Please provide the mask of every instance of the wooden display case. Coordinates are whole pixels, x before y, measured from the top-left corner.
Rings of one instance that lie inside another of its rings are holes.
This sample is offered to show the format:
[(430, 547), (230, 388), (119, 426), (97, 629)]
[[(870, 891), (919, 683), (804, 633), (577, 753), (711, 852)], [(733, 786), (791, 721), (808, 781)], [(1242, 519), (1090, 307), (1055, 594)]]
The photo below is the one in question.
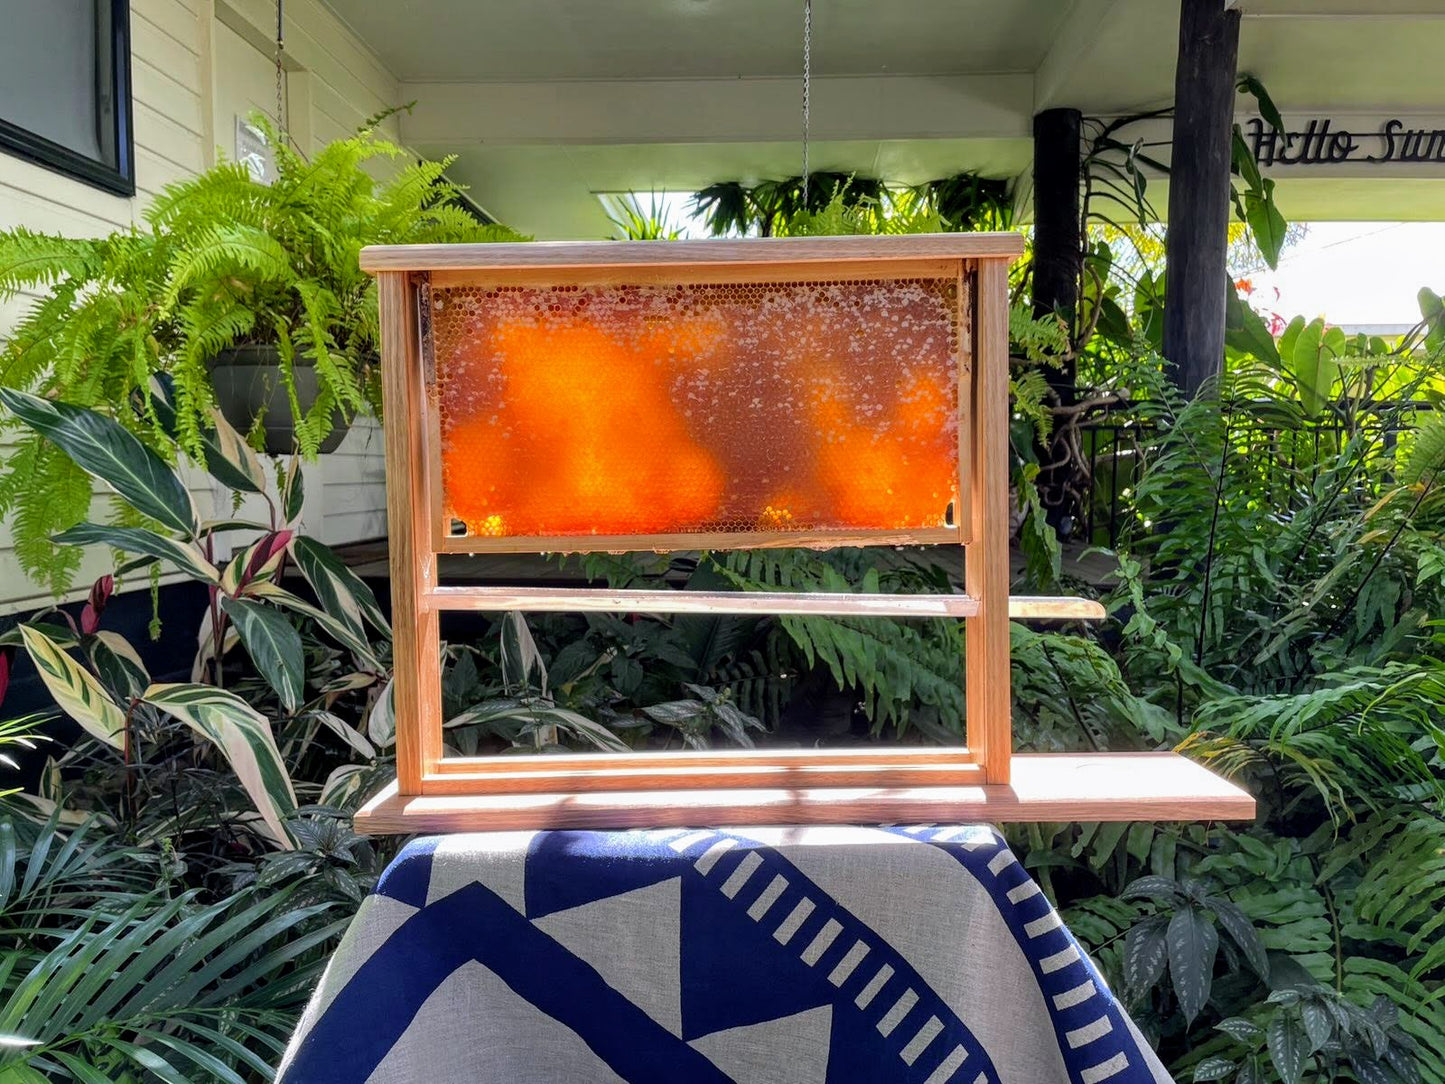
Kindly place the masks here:
[[(1008, 268), (1022, 247), (1015, 233), (884, 237), (372, 247), (362, 251), (362, 267), (377, 276), (381, 320), (395, 669), (397, 780), (360, 811), (358, 828), (372, 832), (751, 823), (1252, 818), (1252, 797), (1174, 753), (1031, 756), (1011, 752), (1009, 620), (1097, 618), (1103, 609), (1089, 599), (1009, 597)], [(452, 610), (954, 617), (965, 621), (966, 745), (953, 748), (777, 749), (464, 757), (443, 756), (438, 616)], [(963, 545), (965, 593), (938, 596), (469, 587), (438, 582), (439, 553), (600, 552), (939, 544)]]

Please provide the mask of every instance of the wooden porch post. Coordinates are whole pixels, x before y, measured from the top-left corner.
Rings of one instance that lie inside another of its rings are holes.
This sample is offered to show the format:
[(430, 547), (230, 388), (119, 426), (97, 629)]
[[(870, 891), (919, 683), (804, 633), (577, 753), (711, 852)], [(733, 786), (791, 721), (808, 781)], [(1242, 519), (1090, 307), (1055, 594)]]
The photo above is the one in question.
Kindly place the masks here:
[(1240, 11), (1226, 6), (1226, 0), (1181, 0), (1178, 54), (1175, 87), (1175, 112), (1166, 245), (1166, 292), (1163, 349), (1176, 384), (1190, 396), (1220, 370), (1224, 353), (1227, 235), (1230, 212), (1230, 164)]

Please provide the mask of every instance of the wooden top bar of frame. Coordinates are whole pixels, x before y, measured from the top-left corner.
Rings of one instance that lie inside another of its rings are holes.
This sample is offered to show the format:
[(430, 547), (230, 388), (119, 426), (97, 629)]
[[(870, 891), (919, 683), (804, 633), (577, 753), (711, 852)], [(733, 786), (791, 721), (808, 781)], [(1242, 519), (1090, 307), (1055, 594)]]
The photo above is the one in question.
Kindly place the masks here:
[(612, 241), (492, 243), (464, 244), (372, 246), (361, 249), (360, 266), (366, 272), (480, 270), (585, 267), (653, 267), (680, 264), (742, 264), (946, 259), (1014, 259), (1023, 252), (1022, 236), (1012, 232), (971, 232), (942, 234), (800, 238), (760, 238), (622, 242)]
[(696, 827), (700, 825), (877, 824), (1094, 821), (1253, 820), (1256, 802), (1246, 791), (1177, 753), (1162, 753), (1024, 754), (1013, 756), (1011, 783), (954, 786), (770, 788), (736, 790), (594, 791), (547, 793), (400, 795), (394, 783), (368, 802), (356, 816), (357, 831), (381, 834), (450, 831)]

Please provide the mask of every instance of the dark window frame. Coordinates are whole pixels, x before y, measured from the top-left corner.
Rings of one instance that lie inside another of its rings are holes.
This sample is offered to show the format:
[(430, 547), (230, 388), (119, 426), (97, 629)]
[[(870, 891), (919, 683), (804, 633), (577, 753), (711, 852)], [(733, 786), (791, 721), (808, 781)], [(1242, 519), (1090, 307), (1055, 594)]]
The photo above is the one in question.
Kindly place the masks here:
[(131, 61), (130, 0), (110, 0), (109, 58), (111, 75), (109, 86), (115, 105), (112, 111), (113, 131), (106, 133), (115, 148), (115, 165), (89, 157), (0, 117), (0, 149), (87, 184), (126, 197), (135, 196), (135, 178)]

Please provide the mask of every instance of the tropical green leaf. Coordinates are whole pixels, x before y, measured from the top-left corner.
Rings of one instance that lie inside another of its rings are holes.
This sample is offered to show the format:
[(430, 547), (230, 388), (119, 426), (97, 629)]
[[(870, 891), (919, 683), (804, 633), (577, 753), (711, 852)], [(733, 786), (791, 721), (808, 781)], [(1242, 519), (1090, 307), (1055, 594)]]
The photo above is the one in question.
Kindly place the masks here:
[(241, 641), (260, 673), (278, 694), (287, 710), (294, 712), (304, 696), (305, 656), (300, 636), (288, 620), (276, 610), (262, 604), (241, 599), (222, 596), (221, 606), (235, 625)]
[(283, 503), (283, 514), (288, 525), (294, 525), (299, 519), (303, 511), (305, 499), (304, 472), (301, 467), (300, 460), (295, 458), (286, 476), (282, 495)]
[(60, 707), (90, 734), (116, 750), (124, 746), (126, 724), (126, 712), (111, 699), (93, 676), (77, 663), (44, 633), (29, 625), (21, 625), (20, 630), (26, 650), (47, 689)]
[(1306, 1053), (1311, 1054), (1320, 1049), (1330, 1038), (1334, 1029), (1330, 1014), (1325, 1007), (1312, 1001), (1307, 1000), (1301, 1003), (1301, 1019), (1307, 1040)]
[(1209, 1000), (1219, 937), (1214, 927), (1196, 907), (1186, 906), (1175, 912), (1168, 925), (1166, 935), (1171, 979), (1186, 1021), (1191, 1022), (1197, 1017)]
[[(264, 472), (256, 454), (233, 429), (218, 410), (212, 409), (211, 416), (214, 430), (200, 430), (199, 435), (202, 457), (208, 471), (214, 478), (228, 488), (249, 493), (264, 493), (266, 484)], [(171, 440), (180, 440), (179, 421), (174, 400), (174, 382), (169, 373), (159, 373), (152, 377), (147, 405)]]
[(367, 736), (373, 744), (380, 748), (390, 747), (395, 742), (395, 701), (394, 678), (389, 677), (378, 693), (366, 720)]
[(308, 536), (297, 536), (293, 542), (292, 551), (298, 566), (317, 597), (322, 609), (347, 625), (358, 639), (365, 639), (363, 620), (379, 633), (389, 637), (391, 632), (389, 623), (381, 610), (371, 589), (324, 544)]
[(364, 667), (374, 673), (381, 673), (385, 669), (363, 634), (349, 622), (311, 604), (269, 581), (259, 581), (248, 586), (248, 592), (252, 597), (263, 598), (283, 607), (311, 618), (339, 643), (353, 652)]
[(70, 528), (54, 536), (54, 541), (59, 544), (80, 546), (102, 544), (129, 554), (149, 556), (167, 562), (193, 578), (212, 584), (220, 583), (220, 572), (193, 542), (176, 540), (144, 528), (104, 525), (86, 522)]
[(1208, 899), (1208, 906), (1214, 911), (1217, 921), (1240, 950), (1249, 964), (1261, 978), (1267, 981), (1269, 977), (1269, 964), (1265, 948), (1251, 921), (1241, 909), (1228, 900), (1213, 896)]
[(203, 438), (208, 468), (217, 479), (230, 488), (253, 493), (263, 493), (266, 487), (266, 474), (256, 453), (230, 424), (219, 409), (213, 409), (211, 416), (213, 431)]
[(1258, 191), (1246, 191), (1242, 196), (1243, 216), (1261, 254), (1270, 268), (1277, 268), (1280, 254), (1287, 236), (1287, 222), (1275, 203), (1274, 197), (1275, 181), (1265, 177)]
[(25, 393), (11, 388), (0, 388), (0, 400), (16, 417), (61, 448), (78, 466), (105, 483), (138, 511), (187, 536), (196, 534), (197, 516), (190, 495), (176, 474), (152, 451), (112, 419), (97, 412)]
[(110, 630), (100, 630), (88, 639), (86, 649), (96, 676), (111, 690), (117, 701), (124, 703), (140, 697), (151, 682), (146, 666), (132, 645), (119, 634)]
[(1202, 1061), (1195, 1067), (1192, 1078), (1194, 1082), (1215, 1081), (1222, 1080), (1235, 1071), (1236, 1063), (1230, 1059), (1218, 1057), (1210, 1057)]
[(273, 841), (284, 849), (292, 846), (284, 822), (296, 811), (296, 801), (290, 778), (276, 745), (269, 721), (234, 694), (209, 685), (177, 683), (152, 685), (146, 692), (145, 701), (183, 722), (216, 746), (231, 766), (264, 822)]
[(1280, 1012), (1271, 1020), (1267, 1029), (1267, 1043), (1271, 1060), (1281, 1078), (1283, 1084), (1296, 1084), (1303, 1071), (1307, 1038), (1300, 1020), (1291, 1012)]
[(1125, 939), (1124, 960), (1125, 981), (1131, 990), (1142, 992), (1149, 990), (1163, 977), (1168, 961), (1168, 951), (1165, 935), (1165, 923), (1162, 918), (1150, 917), (1137, 923), (1129, 929)]
[(1240, 1017), (1232, 1017), (1224, 1020), (1215, 1025), (1216, 1028), (1240, 1042), (1248, 1044), (1262, 1037), (1265, 1033), (1259, 1026), (1248, 1020)]
[(501, 625), (501, 675), (504, 688), (512, 692), (522, 693), (529, 689), (538, 691), (542, 696), (546, 697), (548, 677), (546, 668), (524, 615), (514, 610), (503, 614)]

